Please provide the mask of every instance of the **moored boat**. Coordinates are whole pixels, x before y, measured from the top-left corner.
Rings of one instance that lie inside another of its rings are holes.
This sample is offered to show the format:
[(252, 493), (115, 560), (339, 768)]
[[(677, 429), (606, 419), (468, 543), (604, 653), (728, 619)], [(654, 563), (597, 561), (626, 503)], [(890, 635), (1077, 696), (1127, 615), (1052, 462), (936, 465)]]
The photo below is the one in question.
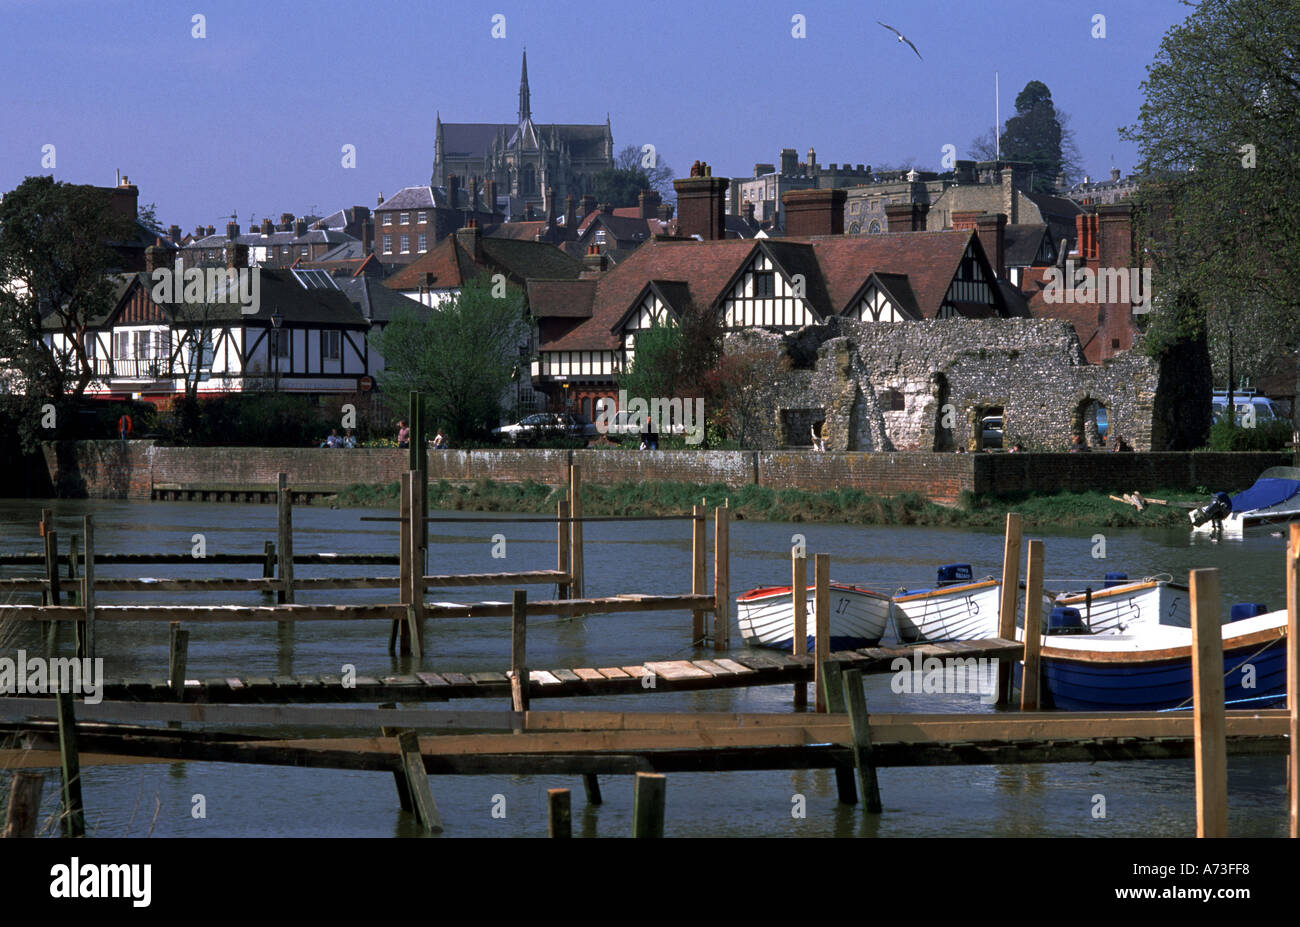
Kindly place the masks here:
[[(894, 607), (890, 597), (859, 586), (831, 582), (829, 592), (829, 645), (832, 650), (855, 649), (878, 644), (890, 622)], [(752, 589), (737, 597), (739, 630), (746, 642), (752, 646), (784, 650), (793, 650), (794, 614), (792, 587), (788, 585)], [(814, 607), (814, 585), (807, 588), (807, 649), (810, 654), (814, 649), (815, 620)]]
[[(1085, 633), (1078, 613), (1067, 614), (1054, 614), (1041, 648), (1041, 689), (1044, 707), (1084, 711), (1135, 710), (1173, 710), (1192, 706), (1192, 629), (1158, 624), (1142, 624), (1125, 633)], [(1286, 702), (1286, 610), (1235, 618), (1222, 626), (1224, 665), (1225, 702), (1229, 708), (1275, 707)], [(1262, 611), (1263, 606), (1251, 606), (1246, 613)]]
[(1206, 533), (1228, 538), (1241, 538), (1249, 528), (1270, 527), (1300, 519), (1300, 468), (1280, 466), (1266, 469), (1251, 487), (1234, 496), (1221, 492), (1215, 493), (1210, 503), (1189, 512), (1193, 533)]
[(1155, 577), (1129, 582), (1126, 573), (1107, 572), (1103, 588), (1093, 591), (1064, 593), (1056, 598), (1055, 605), (1078, 609), (1086, 626), (1092, 633), (1122, 633), (1147, 625), (1162, 625), (1190, 628), (1190, 594), (1187, 586)]
[[(998, 636), (1000, 628), (1001, 581), (990, 577), (975, 581), (970, 564), (959, 563), (942, 566), (937, 571), (936, 587), (929, 589), (903, 590), (894, 596), (896, 630), (899, 643), (907, 644), (929, 642), (990, 639)], [(1045, 595), (1042, 605), (1044, 619), (1052, 606), (1052, 599)]]

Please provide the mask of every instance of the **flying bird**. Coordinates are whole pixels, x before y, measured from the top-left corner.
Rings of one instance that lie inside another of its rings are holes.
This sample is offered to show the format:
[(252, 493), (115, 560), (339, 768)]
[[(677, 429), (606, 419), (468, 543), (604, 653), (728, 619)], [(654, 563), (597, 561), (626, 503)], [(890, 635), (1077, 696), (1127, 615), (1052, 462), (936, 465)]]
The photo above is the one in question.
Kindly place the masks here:
[(900, 32), (893, 27), (880, 21), (876, 21), (883, 27), (896, 34), (900, 43), (905, 42), (917, 55), (919, 59), (923, 59), (915, 45)]

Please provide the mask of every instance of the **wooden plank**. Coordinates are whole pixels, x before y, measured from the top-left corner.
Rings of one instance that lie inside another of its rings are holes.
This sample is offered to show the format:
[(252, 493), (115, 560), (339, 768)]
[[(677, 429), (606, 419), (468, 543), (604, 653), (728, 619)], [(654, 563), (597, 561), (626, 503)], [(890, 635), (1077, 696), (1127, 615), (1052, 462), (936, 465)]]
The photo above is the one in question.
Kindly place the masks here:
[(407, 730), (401, 732), (397, 738), (406, 785), (415, 809), (426, 833), (430, 834), (442, 832), (443, 828), (431, 790), (421, 754), (419, 740), (415, 732)]
[[(1020, 707), (1022, 711), (1033, 711), (1039, 708), (1041, 624), (1041, 608), (1026, 606), (1024, 618), (1024, 656)], [(1042, 600), (1044, 558), (1043, 541), (1031, 539), (1028, 543), (1026, 578), (1026, 603), (1036, 603)]]
[(569, 669), (561, 668), (550, 670), (553, 676), (562, 682), (571, 683), (575, 683), (581, 681), (579, 677)]
[(491, 671), (481, 671), (467, 674), (472, 683), (478, 686), (487, 686), (508, 685), (509, 680), (503, 673)]
[(663, 838), (666, 786), (666, 778), (660, 774), (638, 772), (635, 777), (633, 823), (633, 836), (637, 838)]
[[(417, 688), (422, 686), (421, 680), (414, 674), (389, 674), (379, 677), (381, 683), (386, 686), (395, 687), (410, 687)], [(282, 685), (281, 680), (286, 679), (292, 685), (292, 677), (282, 677), (276, 676), (274, 680), (277, 686)]]
[(605, 681), (606, 677), (597, 670), (589, 668), (574, 668), (573, 672), (583, 681)]
[(776, 673), (785, 669), (783, 665), (774, 661), (771, 657), (755, 653), (745, 652), (741, 654), (733, 655), (732, 659), (739, 664), (757, 673), (764, 674)]
[(426, 686), (441, 687), (445, 687), (451, 684), (439, 674), (430, 672), (418, 672), (414, 675)]
[(815, 636), (814, 658), (815, 662), (814, 690), (815, 710), (820, 713), (828, 710), (825, 694), (824, 672), (829, 653), (829, 554), (816, 554), (814, 562), (815, 590), (814, 602)]
[(1195, 776), (1198, 837), (1227, 837), (1227, 814), (1226, 729), (1219, 572), (1216, 568), (1191, 570), (1190, 578), (1193, 642), (1193, 682), (1195, 737)]
[(734, 660), (727, 658), (716, 658), (713, 662), (736, 675), (741, 675), (754, 674), (756, 671)]
[(735, 675), (732, 671), (724, 667), (717, 662), (706, 660), (693, 660), (691, 664), (715, 677), (725, 677)]
[(695, 666), (688, 661), (657, 661), (655, 662), (648, 662), (644, 665), (658, 677), (670, 682), (681, 679), (692, 679), (711, 678), (711, 674)]
[(530, 682), (546, 686), (562, 685), (561, 681), (549, 672), (542, 670), (530, 670)]
[(631, 678), (630, 674), (616, 667), (605, 667), (598, 669), (598, 673), (606, 679), (626, 679)]
[(457, 687), (467, 687), (475, 685), (470, 677), (460, 673), (443, 671), (441, 674), (447, 681), (451, 685)]
[[(1015, 640), (1017, 601), (1019, 590), (1019, 563), (1021, 548), (1022, 519), (1019, 513), (1008, 513), (1006, 518), (1002, 578), (999, 617), (999, 638)], [(999, 664), (999, 705), (1009, 704), (1012, 676), (1010, 664)]]
[(4, 828), (0, 833), (0, 838), (12, 838), (31, 837), (35, 835), (44, 778), (44, 774), (28, 772), (16, 772), (11, 779), (10, 792)]

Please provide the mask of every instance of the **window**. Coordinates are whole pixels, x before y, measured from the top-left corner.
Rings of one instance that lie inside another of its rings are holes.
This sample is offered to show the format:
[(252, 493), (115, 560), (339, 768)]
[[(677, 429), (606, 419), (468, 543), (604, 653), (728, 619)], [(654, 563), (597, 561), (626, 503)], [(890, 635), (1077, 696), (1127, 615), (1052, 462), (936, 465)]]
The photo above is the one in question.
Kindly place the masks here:
[(1119, 339), (1112, 339), (1112, 349), (1117, 351), (1120, 347), (1120, 343)]
[(383, 218), (383, 226), (391, 226), (393, 222), (392, 212), (385, 212)]
[(765, 272), (755, 272), (753, 275), (753, 296), (756, 298), (770, 298), (774, 296), (775, 290), (775, 272), (767, 271)]
[(339, 360), (341, 351), (341, 333), (337, 331), (321, 331), (321, 354), (323, 359), (330, 360)]
[(410, 212), (400, 212), (399, 223), (402, 225), (408, 225), (410, 222)]
[(417, 224), (427, 224), (427, 212), (423, 211), (419, 211), (417, 214)]
[(283, 244), (280, 248), (280, 253), (282, 257), (287, 258), (289, 255), (289, 246)]
[(404, 234), (400, 236), (400, 252), (404, 254), (409, 253), (410, 247), (409, 235)]
[(600, 244), (606, 244), (606, 231), (603, 229), (599, 229), (595, 232), (594, 239), (595, 243)]
[(881, 404), (884, 411), (905, 411), (905, 399), (901, 392), (892, 388), (888, 388), (883, 391), (881, 398)]
[(392, 235), (383, 235), (383, 252), (386, 254), (392, 254)]
[(305, 245), (301, 245), (299, 250), (300, 256), (303, 257), (308, 257), (309, 248)]
[(427, 252), (427, 234), (422, 233), (418, 235), (418, 250), (421, 254)]
[(113, 332), (113, 357), (116, 359), (125, 359), (130, 357), (130, 332)]

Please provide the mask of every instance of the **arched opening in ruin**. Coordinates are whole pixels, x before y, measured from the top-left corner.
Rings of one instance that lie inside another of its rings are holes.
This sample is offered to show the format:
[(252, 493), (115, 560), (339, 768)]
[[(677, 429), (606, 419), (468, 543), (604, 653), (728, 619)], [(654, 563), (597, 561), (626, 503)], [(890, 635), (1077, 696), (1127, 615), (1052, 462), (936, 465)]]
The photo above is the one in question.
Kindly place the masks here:
[(1105, 404), (1089, 395), (1080, 399), (1074, 406), (1071, 416), (1071, 433), (1068, 440), (1072, 443), (1075, 435), (1082, 435), (1086, 445), (1091, 448), (1099, 448), (1105, 446), (1105, 437), (1110, 430), (1110, 411)]
[(1003, 406), (994, 406), (990, 405), (977, 407), (977, 415), (976, 424), (978, 431), (979, 446), (981, 450), (998, 449), (1004, 449), (1005, 419)]

